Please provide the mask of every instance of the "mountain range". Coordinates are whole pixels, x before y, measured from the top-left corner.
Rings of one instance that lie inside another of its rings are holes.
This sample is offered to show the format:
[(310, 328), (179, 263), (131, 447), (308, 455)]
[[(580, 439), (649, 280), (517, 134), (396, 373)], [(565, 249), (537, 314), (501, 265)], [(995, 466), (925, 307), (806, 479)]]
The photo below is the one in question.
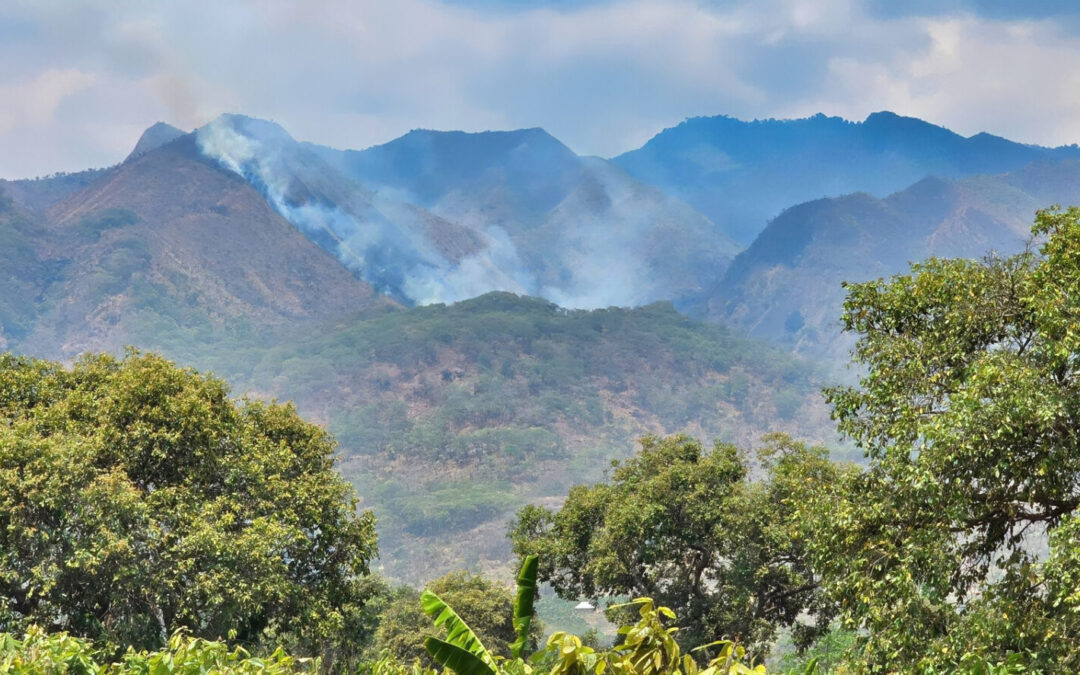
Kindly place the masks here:
[(750, 245), (766, 224), (784, 209), (803, 202), (861, 191), (882, 198), (929, 176), (949, 178), (1014, 171), (1036, 160), (1080, 158), (1078, 146), (1048, 148), (1018, 143), (986, 133), (965, 137), (929, 122), (885, 111), (872, 114), (860, 123), (820, 114), (805, 119), (744, 121), (724, 116), (691, 118), (656, 135), (642, 147), (616, 157), (613, 161), (638, 179), (658, 187), (693, 206), (743, 247)]
[(1031, 244), (1031, 228), (1035, 211), (1053, 204), (1080, 204), (1080, 160), (1040, 160), (1011, 173), (955, 179), (927, 178), (882, 199), (863, 193), (812, 201), (789, 208), (770, 223), (749, 248), (739, 254), (703, 307), (704, 317), (737, 328), (741, 334), (766, 339), (802, 355), (836, 364), (845, 363), (854, 336), (841, 336), (839, 320), (845, 293), (841, 283), (885, 277), (906, 271), (909, 263), (933, 256), (979, 258), (992, 253), (1007, 255), (1021, 251)]
[(698, 294), (723, 271), (738, 248), (700, 214), (657, 189), (638, 182), (608, 160), (580, 157), (541, 129), (478, 133), (415, 131), (389, 143), (362, 151), (343, 151), (296, 142), (277, 124), (227, 114), (193, 133), (201, 152), (255, 185), (276, 209), (359, 277), (405, 305), (457, 301), (495, 290), (545, 297), (569, 308), (629, 306)]
[[(858, 124), (821, 116), (790, 121), (699, 118), (662, 132), (642, 148), (611, 160), (579, 156), (541, 129), (476, 133), (418, 130), (368, 150), (340, 150), (295, 140), (276, 123), (228, 114), (190, 133), (161, 123), (148, 128), (126, 159), (116, 166), (30, 180), (0, 181), (0, 348), (58, 359), (134, 345), (225, 376), (239, 393), (294, 400), (304, 415), (329, 427), (341, 441), (342, 468), (380, 518), (386, 571), (402, 579), (437, 574), (465, 562), (479, 568), (505, 559), (504, 522), (521, 503), (557, 500), (571, 483), (594, 480), (642, 434), (683, 432), (747, 444), (776, 429), (839, 447), (818, 390), (836, 379), (852, 338), (839, 335), (842, 283), (897, 273), (928, 255), (978, 256), (1023, 249), (1035, 208), (1080, 201), (1080, 149), (1027, 146), (984, 134), (966, 138), (921, 121), (881, 112)], [(464, 561), (459, 538), (475, 542)]]

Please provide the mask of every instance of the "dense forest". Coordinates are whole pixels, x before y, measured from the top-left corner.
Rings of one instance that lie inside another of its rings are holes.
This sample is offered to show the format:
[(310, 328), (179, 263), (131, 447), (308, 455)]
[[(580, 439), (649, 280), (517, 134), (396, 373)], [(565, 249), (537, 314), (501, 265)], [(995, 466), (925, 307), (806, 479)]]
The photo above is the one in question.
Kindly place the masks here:
[[(723, 439), (709, 446), (686, 435), (644, 437), (637, 450), (597, 481), (571, 487), (560, 504), (524, 506), (513, 519), (508, 533), (520, 567), (516, 594), (499, 579), (451, 572), (420, 591), (392, 584), (371, 571), (378, 552), (375, 518), (335, 468), (334, 439), (288, 406), (231, 398), (224, 382), (150, 354), (84, 356), (71, 367), (28, 357), (3, 356), (0, 368), (0, 665), (13, 672), (370, 672), (384, 674), (588, 673), (881, 672), (1065, 672), (1080, 669), (1080, 528), (1075, 514), (1080, 504), (1080, 382), (1080, 208), (1041, 210), (1033, 229), (1038, 248), (1013, 257), (930, 259), (895, 277), (845, 286), (844, 327), (856, 337), (857, 382), (825, 391), (839, 429), (864, 454), (861, 462), (840, 462), (828, 449), (779, 434), (766, 435), (752, 451)], [(568, 600), (607, 603), (606, 616), (621, 627), (615, 636), (545, 629), (533, 616), (539, 587)], [(523, 453), (558, 451), (557, 442), (520, 440)], [(387, 452), (417, 429), (386, 435)], [(453, 483), (447, 483), (447, 525), (453, 524)], [(492, 369), (510, 362), (492, 353)]]

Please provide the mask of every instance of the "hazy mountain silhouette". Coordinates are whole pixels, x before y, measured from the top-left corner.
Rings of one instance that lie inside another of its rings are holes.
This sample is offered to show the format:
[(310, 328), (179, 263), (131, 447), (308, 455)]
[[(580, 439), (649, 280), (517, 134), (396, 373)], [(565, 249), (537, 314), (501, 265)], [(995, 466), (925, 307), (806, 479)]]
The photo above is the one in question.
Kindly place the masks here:
[(1080, 147), (1072, 146), (1051, 149), (1017, 143), (985, 133), (965, 137), (925, 121), (881, 111), (858, 123), (819, 114), (805, 119), (743, 121), (725, 116), (691, 118), (654, 136), (643, 147), (616, 157), (614, 161), (639, 180), (656, 185), (704, 213), (724, 232), (743, 245), (748, 245), (770, 220), (789, 206), (816, 199), (862, 191), (881, 198), (930, 175), (946, 178), (1014, 171), (1035, 160), (1080, 157)]
[(844, 296), (842, 281), (863, 281), (907, 271), (909, 262), (920, 261), (930, 256), (980, 258), (992, 250), (1004, 255), (1020, 252), (1028, 243), (1036, 209), (1055, 204), (1080, 204), (1080, 160), (1038, 161), (1009, 174), (952, 179), (928, 178), (882, 199), (863, 193), (812, 201), (791, 207), (771, 222), (748, 249), (738, 255), (703, 308), (709, 319), (732, 325), (752, 337), (764, 338), (814, 358), (826, 357), (836, 364), (846, 362), (852, 339), (841, 339), (839, 320)]

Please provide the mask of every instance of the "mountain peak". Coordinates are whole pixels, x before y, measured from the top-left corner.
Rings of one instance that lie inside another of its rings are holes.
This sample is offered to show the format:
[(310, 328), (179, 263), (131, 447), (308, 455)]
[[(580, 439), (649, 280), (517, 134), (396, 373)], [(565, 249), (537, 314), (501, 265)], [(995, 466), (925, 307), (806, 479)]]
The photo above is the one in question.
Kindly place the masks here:
[(145, 130), (132, 151), (124, 161), (130, 160), (145, 154), (171, 142), (187, 133), (176, 127), (159, 121)]
[(501, 154), (525, 148), (533, 150), (544, 149), (558, 154), (573, 155), (572, 151), (556, 138), (540, 127), (522, 128), (524, 129), (474, 132), (456, 131), (439, 131), (427, 129), (414, 129), (403, 136), (384, 145), (391, 146), (396, 144), (407, 145), (423, 145), (437, 151), (460, 152), (476, 152)]
[(1062, 158), (1079, 156), (1080, 148), (1043, 149), (984, 134), (967, 138), (936, 124), (890, 111), (877, 111), (858, 122), (819, 114), (802, 119), (741, 121), (730, 117), (692, 118), (677, 127), (662, 131), (636, 150), (621, 155), (613, 160), (636, 179), (659, 187), (703, 213), (740, 244), (748, 245), (785, 206), (860, 191), (882, 198), (931, 175), (950, 178), (1015, 171), (1026, 164), (1044, 157)]
[(224, 113), (196, 131), (201, 136), (218, 131), (227, 129), (242, 136), (263, 142), (278, 143), (295, 143), (294, 139), (281, 125), (272, 121), (240, 114), (230, 113)]
[(473, 189), (475, 181), (491, 177), (493, 172), (512, 184), (535, 185), (539, 177), (544, 177), (544, 182), (561, 181), (563, 176), (579, 170), (581, 161), (566, 145), (539, 127), (519, 130), (471, 132), (417, 129), (387, 143), (363, 150), (349, 153), (349, 169), (355, 177), (374, 183), (409, 183), (420, 203), (429, 205), (440, 195), (452, 189)]
[(891, 111), (885, 110), (870, 113), (862, 123), (891, 123), (903, 119), (917, 119), (919, 118), (905, 117)]
[(873, 136), (881, 135), (891, 137), (895, 136), (898, 141), (907, 142), (934, 140), (940, 142), (957, 142), (962, 141), (963, 137), (944, 127), (926, 121), (919, 118), (900, 115), (890, 111), (880, 111), (868, 115), (862, 124), (862, 128)]

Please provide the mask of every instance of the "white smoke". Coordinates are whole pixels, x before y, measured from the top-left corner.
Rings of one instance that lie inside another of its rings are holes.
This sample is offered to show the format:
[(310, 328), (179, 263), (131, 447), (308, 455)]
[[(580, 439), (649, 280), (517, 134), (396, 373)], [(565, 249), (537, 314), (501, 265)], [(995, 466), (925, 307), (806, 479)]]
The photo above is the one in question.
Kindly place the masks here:
[[(558, 206), (544, 213), (540, 222), (511, 231), (499, 225), (500, 219), (514, 217), (512, 210), (501, 210), (506, 195), (453, 193), (445, 205), (415, 206), (423, 201), (401, 186), (378, 185), (374, 192), (355, 180), (333, 150), (304, 147), (273, 123), (239, 116), (223, 116), (197, 131), (199, 150), (259, 189), (279, 214), (336, 257), (348, 269), (380, 291), (412, 304), (450, 303), (498, 290), (544, 297), (566, 308), (589, 309), (611, 306), (633, 306), (694, 293), (727, 252), (716, 247), (714, 226), (704, 217), (653, 188), (643, 186), (608, 161), (582, 157), (579, 171)], [(528, 260), (521, 255), (521, 246), (528, 246)]]
[[(330, 172), (329, 166), (315, 166), (319, 159), (298, 154), (298, 144), (274, 124), (237, 116), (222, 116), (195, 132), (200, 152), (259, 188), (274, 209), (306, 235), (332, 251), (343, 265), (379, 290), (415, 304), (454, 302), (497, 290), (528, 294), (536, 292), (537, 282), (524, 272), (524, 267), (511, 240), (501, 228), (491, 227), (475, 233), (484, 244), (479, 250), (453, 263), (439, 253), (425, 235), (419, 223), (409, 222), (408, 210), (389, 202), (384, 195), (366, 206), (368, 211), (360, 215), (343, 210), (340, 206), (310, 199), (299, 203), (290, 197), (290, 188), (297, 179), (299, 171)], [(388, 218), (375, 204), (379, 203), (396, 218)]]

